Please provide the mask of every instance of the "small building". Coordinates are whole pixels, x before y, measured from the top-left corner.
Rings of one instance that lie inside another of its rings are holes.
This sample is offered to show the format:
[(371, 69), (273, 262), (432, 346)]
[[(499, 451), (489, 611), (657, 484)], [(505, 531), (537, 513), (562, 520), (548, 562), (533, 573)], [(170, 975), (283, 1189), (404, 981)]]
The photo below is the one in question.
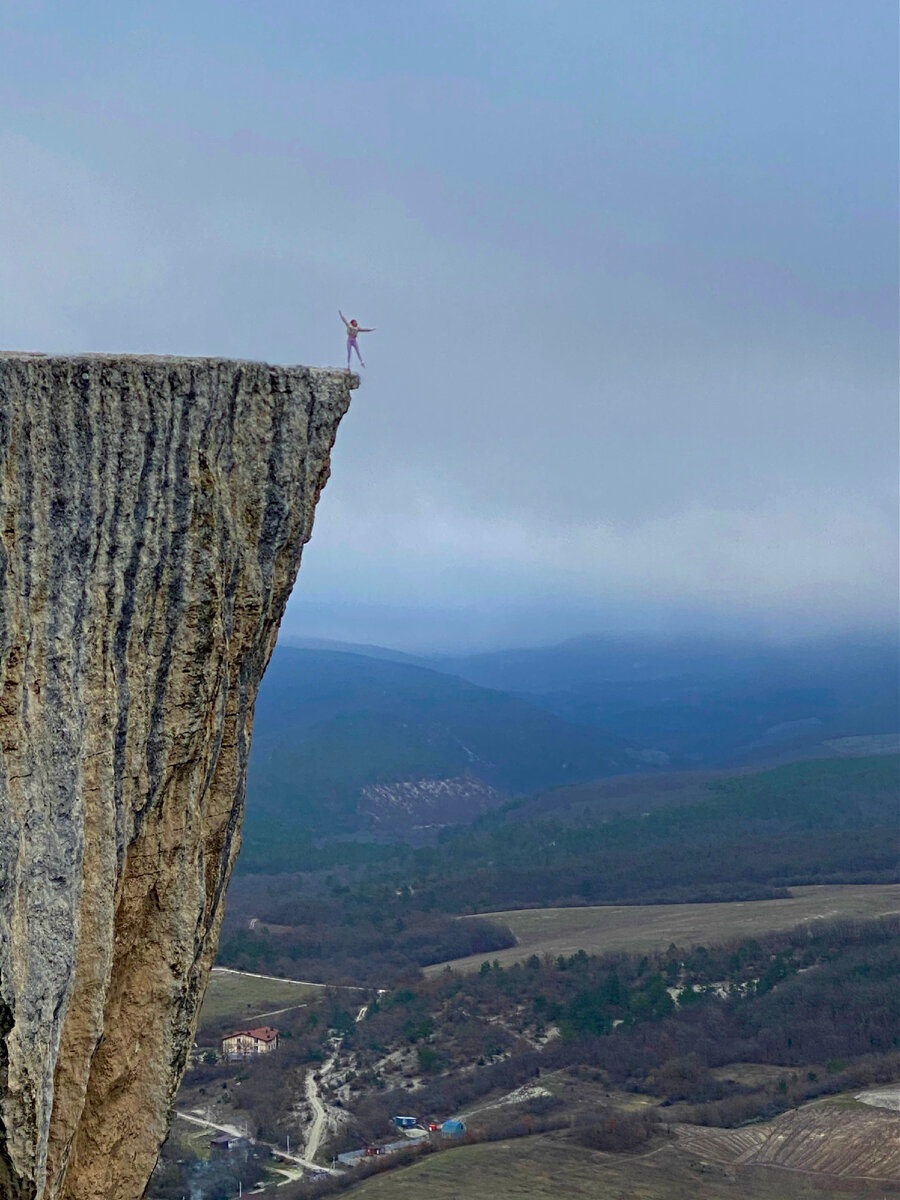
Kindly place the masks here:
[(242, 1140), (239, 1136), (224, 1132), (220, 1132), (211, 1139), (211, 1148), (222, 1151), (230, 1151), (238, 1142)]
[(414, 1128), (418, 1123), (418, 1119), (414, 1116), (407, 1116), (400, 1115), (392, 1117), (392, 1123), (399, 1128), (404, 1129)]
[(440, 1129), (441, 1135), (447, 1138), (461, 1138), (465, 1136), (466, 1129), (465, 1124), (461, 1121), (452, 1119), (443, 1122)]
[(222, 1040), (222, 1052), (225, 1057), (230, 1059), (251, 1057), (258, 1054), (269, 1053), (277, 1049), (278, 1035), (279, 1030), (266, 1026), (236, 1031)]

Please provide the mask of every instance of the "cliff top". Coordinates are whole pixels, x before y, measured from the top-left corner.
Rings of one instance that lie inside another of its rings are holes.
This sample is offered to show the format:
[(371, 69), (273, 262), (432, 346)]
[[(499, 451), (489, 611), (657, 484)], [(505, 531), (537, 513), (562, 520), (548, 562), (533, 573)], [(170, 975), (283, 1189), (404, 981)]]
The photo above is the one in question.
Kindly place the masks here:
[(317, 378), (332, 377), (346, 379), (349, 375), (349, 388), (353, 390), (359, 388), (361, 380), (358, 374), (339, 367), (311, 367), (299, 364), (276, 364), (250, 359), (235, 359), (217, 356), (188, 355), (184, 356), (118, 352), (94, 352), (60, 353), (33, 351), (0, 350), (0, 361), (47, 359), (66, 361), (96, 361), (159, 364), (169, 363), (178, 364), (208, 364), (212, 362), (228, 366), (243, 365), (263, 366), (282, 371), (307, 373)]

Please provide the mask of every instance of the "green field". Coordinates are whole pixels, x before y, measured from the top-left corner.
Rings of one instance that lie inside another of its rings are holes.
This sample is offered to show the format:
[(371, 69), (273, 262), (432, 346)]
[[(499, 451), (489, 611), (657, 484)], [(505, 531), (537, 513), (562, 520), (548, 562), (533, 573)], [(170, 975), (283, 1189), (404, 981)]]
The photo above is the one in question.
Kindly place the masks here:
[[(363, 1200), (490, 1200), (595, 1200), (812, 1200), (816, 1196), (839, 1200), (859, 1200), (860, 1191), (821, 1176), (808, 1176), (798, 1172), (760, 1168), (734, 1169), (696, 1161), (669, 1142), (631, 1156), (602, 1154), (552, 1137), (536, 1137), (468, 1146), (431, 1156), (422, 1162), (364, 1182), (348, 1194)], [(876, 1196), (898, 1194), (889, 1188), (881, 1188)]]
[[(681, 946), (714, 943), (792, 927), (802, 923), (843, 918), (868, 918), (900, 912), (900, 889), (896, 884), (807, 886), (792, 888), (792, 898), (721, 903), (632, 906), (603, 906), (533, 909), (479, 914), (480, 918), (507, 924), (517, 939), (517, 945), (509, 949), (452, 960), (453, 970), (477, 970), (483, 962), (496, 960), (505, 965), (524, 960), (533, 954), (570, 955), (579, 950), (597, 954), (612, 951), (635, 952), (664, 949), (672, 943)], [(446, 968), (447, 963), (426, 967), (426, 974), (432, 975)]]
[(300, 1005), (321, 994), (322, 988), (315, 985), (225, 971), (214, 967), (201, 1010), (200, 1026), (230, 1018), (241, 1024), (274, 1011)]

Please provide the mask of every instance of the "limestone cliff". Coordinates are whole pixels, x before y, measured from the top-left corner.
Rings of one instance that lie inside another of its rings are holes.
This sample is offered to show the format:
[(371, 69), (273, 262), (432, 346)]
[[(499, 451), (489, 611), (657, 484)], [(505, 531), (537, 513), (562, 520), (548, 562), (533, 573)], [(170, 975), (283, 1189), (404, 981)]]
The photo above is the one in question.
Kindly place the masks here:
[(220, 360), (113, 356), (52, 357), (0, 354), (0, 1196), (5, 1200), (135, 1200), (142, 1195), (164, 1138), (218, 937), (225, 887), (238, 849), (254, 701), (329, 471), (329, 454), (357, 378), (344, 372)]

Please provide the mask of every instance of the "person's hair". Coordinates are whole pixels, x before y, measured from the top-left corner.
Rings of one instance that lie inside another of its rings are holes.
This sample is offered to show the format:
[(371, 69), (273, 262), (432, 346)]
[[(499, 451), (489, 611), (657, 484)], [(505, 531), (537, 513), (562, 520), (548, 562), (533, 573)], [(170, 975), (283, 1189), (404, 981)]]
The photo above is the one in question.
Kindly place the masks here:
[(353, 325), (357, 325), (358, 323), (356, 319), (351, 319), (350, 324)]

